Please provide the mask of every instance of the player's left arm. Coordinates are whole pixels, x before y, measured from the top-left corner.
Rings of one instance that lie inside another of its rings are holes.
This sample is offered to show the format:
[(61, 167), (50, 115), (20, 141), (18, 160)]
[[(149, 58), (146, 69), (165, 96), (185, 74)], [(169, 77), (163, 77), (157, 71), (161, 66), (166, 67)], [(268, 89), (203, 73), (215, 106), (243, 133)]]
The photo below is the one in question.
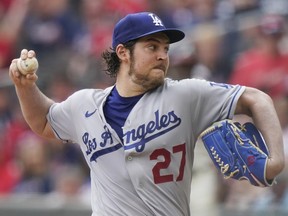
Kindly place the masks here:
[(246, 89), (240, 97), (236, 107), (235, 114), (245, 114), (251, 117), (255, 125), (262, 134), (265, 141), (268, 147), (270, 153), (267, 165), (266, 171), (266, 175), (267, 179), (273, 179), (283, 170), (284, 166), (284, 154), (283, 139), (282, 130), (272, 99), (268, 95), (261, 91), (254, 88), (246, 87)]

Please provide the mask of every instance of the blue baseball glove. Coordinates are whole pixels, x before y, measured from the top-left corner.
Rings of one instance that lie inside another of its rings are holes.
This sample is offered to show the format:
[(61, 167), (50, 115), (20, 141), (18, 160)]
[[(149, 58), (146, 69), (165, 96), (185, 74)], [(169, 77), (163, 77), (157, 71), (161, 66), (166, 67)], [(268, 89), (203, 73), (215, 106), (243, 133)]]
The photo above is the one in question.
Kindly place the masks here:
[(253, 185), (261, 187), (265, 187), (272, 186), (274, 179), (270, 180), (266, 180), (266, 166), (269, 154), (268, 149), (260, 133), (253, 123), (248, 122), (242, 125), (239, 123), (228, 120), (223, 120), (215, 123), (200, 134), (199, 138), (201, 139), (209, 155), (217, 169), (223, 174), (225, 179), (232, 178), (238, 180), (248, 180)]

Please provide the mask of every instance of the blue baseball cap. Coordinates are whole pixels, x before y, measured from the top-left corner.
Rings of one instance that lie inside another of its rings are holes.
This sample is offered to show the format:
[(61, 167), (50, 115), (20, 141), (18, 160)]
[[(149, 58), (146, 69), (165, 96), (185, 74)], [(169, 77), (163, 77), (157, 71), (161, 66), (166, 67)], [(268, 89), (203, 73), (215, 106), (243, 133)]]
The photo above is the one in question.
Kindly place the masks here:
[(168, 36), (170, 43), (174, 43), (183, 39), (185, 35), (183, 31), (173, 28), (166, 28), (161, 20), (158, 16), (153, 13), (149, 12), (141, 12), (139, 13), (129, 14), (120, 20), (115, 26), (113, 34), (113, 38), (112, 47), (114, 51), (119, 44), (124, 44), (129, 41), (137, 39), (155, 33), (162, 32)]

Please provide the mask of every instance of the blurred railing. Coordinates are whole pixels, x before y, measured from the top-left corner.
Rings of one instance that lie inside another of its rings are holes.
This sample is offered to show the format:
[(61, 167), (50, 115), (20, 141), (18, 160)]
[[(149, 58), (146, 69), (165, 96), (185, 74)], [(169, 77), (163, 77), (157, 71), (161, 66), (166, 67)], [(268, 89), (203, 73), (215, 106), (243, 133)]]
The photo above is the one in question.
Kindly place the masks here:
[(49, 196), (25, 195), (21, 196), (17, 195), (18, 196), (9, 196), (0, 198), (0, 216), (91, 216), (91, 210), (90, 203), (85, 204), (81, 201), (75, 197), (71, 198), (66, 198), (54, 196)]
[[(53, 196), (38, 196), (28, 195), (20, 196), (15, 196), (0, 197), (0, 216), (91, 216), (91, 212), (90, 203), (84, 203), (75, 197), (70, 199)], [(263, 209), (259, 210), (245, 209), (228, 209), (220, 205), (213, 207), (208, 207), (200, 211), (195, 212), (191, 211), (191, 216), (288, 216), (288, 209), (284, 209), (278, 206), (268, 206)]]

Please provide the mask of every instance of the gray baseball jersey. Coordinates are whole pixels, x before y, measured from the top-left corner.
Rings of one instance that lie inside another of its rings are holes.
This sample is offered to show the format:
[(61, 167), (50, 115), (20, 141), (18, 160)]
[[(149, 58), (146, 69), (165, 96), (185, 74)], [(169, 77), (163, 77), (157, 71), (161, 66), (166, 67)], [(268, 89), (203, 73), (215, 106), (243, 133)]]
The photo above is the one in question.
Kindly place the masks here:
[(132, 109), (123, 127), (123, 143), (119, 138), (114, 130), (107, 124), (103, 112), (103, 106), (107, 97), (111, 91), (112, 87), (103, 90), (91, 89), (80, 90), (69, 97), (66, 101), (52, 105), (47, 117), (55, 133), (60, 139), (72, 141), (79, 144), (91, 171), (91, 187), (93, 216), (130, 215), (144, 216), (157, 215), (180, 215), (186, 216), (190, 215), (189, 206), (190, 189), (192, 177), (192, 169), (194, 157), (193, 150), (199, 133), (216, 121), (227, 118), (232, 118), (238, 99), (243, 92), (245, 88), (241, 86), (235, 86), (194, 79), (187, 79), (179, 81), (174, 81), (167, 78), (164, 84), (156, 89), (145, 94)]

